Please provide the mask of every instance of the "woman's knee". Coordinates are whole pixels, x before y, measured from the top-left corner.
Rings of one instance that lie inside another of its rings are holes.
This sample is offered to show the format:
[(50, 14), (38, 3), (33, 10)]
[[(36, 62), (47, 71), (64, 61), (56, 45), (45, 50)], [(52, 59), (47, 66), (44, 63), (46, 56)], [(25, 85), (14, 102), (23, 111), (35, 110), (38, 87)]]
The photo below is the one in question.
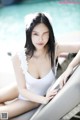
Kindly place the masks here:
[(0, 91), (0, 103), (3, 103), (4, 101), (4, 99), (2, 93)]
[(3, 88), (0, 89), (0, 103), (5, 102), (11, 100), (12, 100), (18, 97), (19, 92), (18, 91), (17, 85), (10, 85), (12, 86), (7, 86)]

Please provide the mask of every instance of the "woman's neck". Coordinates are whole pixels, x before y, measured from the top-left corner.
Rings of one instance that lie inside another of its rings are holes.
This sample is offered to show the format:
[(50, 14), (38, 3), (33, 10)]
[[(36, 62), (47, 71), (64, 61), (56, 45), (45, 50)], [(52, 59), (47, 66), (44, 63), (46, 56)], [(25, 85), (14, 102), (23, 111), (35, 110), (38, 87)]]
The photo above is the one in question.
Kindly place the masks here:
[(47, 49), (44, 49), (40, 50), (36, 50), (34, 53), (34, 57), (37, 58), (46, 57), (47, 53)]

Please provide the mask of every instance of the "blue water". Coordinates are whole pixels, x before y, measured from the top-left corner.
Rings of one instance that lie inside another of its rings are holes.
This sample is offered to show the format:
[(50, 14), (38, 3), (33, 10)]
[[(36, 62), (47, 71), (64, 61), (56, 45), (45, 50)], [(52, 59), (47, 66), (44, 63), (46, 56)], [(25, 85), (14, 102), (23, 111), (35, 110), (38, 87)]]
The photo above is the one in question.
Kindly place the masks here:
[(80, 4), (61, 4), (60, 1), (56, 0), (47, 0), (43, 1), (35, 0), (24, 0), (24, 1), (18, 4), (14, 4), (9, 6), (4, 6), (0, 8), (0, 42), (3, 42), (10, 45), (25, 43), (25, 34), (24, 17), (25, 15), (30, 13), (39, 12), (45, 12), (45, 11), (49, 13), (52, 17), (52, 22), (53, 28), (55, 35), (56, 36), (60, 34), (63, 34), (67, 32), (78, 31), (80, 31)]

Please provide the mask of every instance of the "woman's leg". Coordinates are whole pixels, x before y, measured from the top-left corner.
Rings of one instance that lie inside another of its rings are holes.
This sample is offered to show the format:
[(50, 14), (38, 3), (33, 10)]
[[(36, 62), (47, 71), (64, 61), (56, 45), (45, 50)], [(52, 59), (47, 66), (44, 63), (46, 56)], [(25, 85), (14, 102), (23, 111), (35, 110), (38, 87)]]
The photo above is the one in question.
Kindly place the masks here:
[(30, 120), (45, 120), (43, 119), (48, 120), (48, 119), (50, 120), (54, 119), (55, 120), (60, 120), (60, 118), (61, 118), (69, 112), (77, 105), (80, 103), (80, 66), (79, 66), (70, 78), (69, 80), (63, 88), (53, 99), (53, 100), (50, 101), (37, 115)]
[(7, 85), (7, 86), (0, 89), (0, 102), (1, 104), (7, 101), (13, 100), (13, 99), (17, 98), (19, 93), (18, 94), (18, 89), (17, 84), (9, 84), (11, 85)]
[(38, 107), (40, 105), (38, 103), (30, 102), (18, 99), (16, 99), (16, 100), (12, 102), (9, 104), (2, 106), (0, 106), (0, 113), (2, 113), (7, 112), (8, 114), (8, 118), (11, 118), (26, 112), (28, 112), (28, 111), (33, 109), (34, 108)]

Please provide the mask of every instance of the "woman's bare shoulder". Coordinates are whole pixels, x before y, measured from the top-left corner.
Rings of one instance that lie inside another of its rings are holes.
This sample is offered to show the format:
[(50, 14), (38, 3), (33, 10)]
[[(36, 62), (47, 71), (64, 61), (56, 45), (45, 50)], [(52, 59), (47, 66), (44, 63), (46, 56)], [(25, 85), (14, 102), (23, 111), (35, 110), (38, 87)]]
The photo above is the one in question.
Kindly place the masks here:
[(12, 56), (12, 61), (19, 62), (21, 61), (19, 60), (24, 58), (23, 57), (27, 55), (25, 54), (26, 50), (25, 47), (24, 49), (17, 51), (13, 57)]
[(17, 52), (12, 58), (12, 63), (16, 65), (20, 65), (20, 62), (19, 57)]

